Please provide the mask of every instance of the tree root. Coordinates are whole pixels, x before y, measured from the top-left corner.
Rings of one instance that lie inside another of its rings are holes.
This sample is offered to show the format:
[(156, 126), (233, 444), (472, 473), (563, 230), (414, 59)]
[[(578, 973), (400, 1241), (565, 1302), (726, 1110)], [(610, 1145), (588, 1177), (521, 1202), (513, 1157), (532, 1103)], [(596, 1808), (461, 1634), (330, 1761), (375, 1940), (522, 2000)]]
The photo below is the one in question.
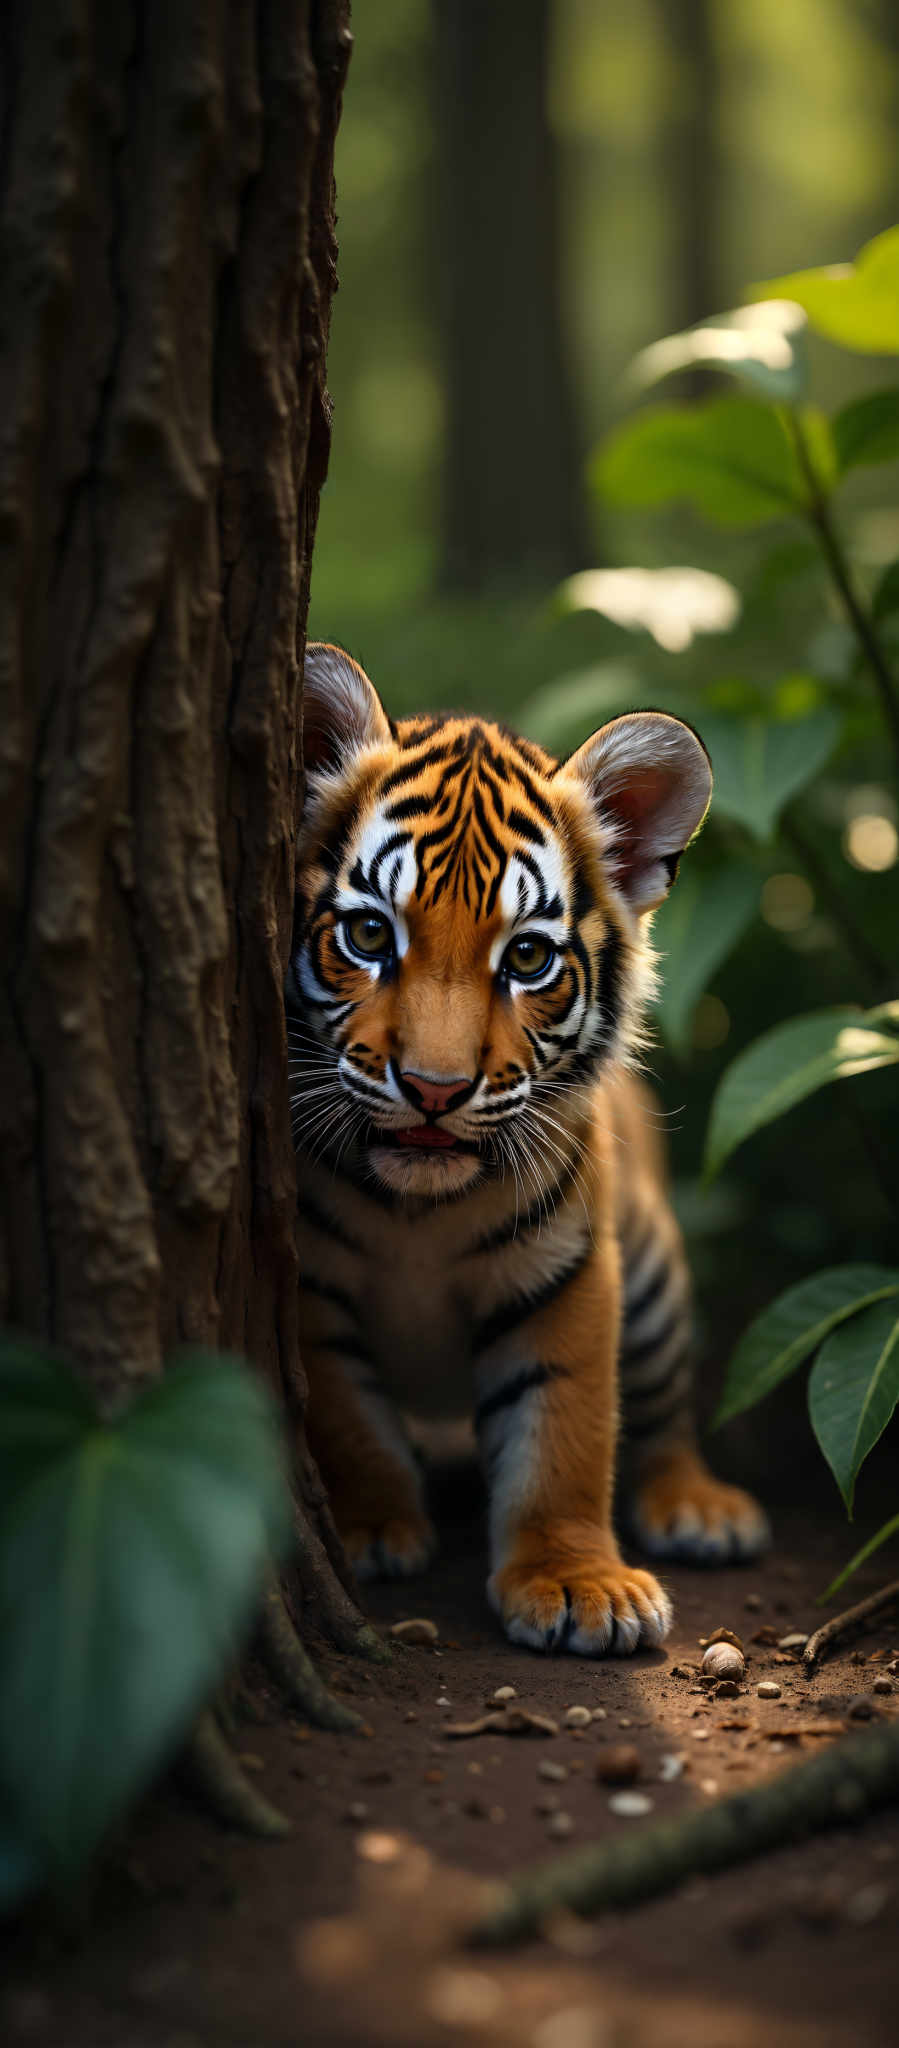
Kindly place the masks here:
[(314, 1726), (334, 1732), (358, 1732), (363, 1725), (361, 1717), (351, 1709), (333, 1698), (312, 1663), (290, 1619), (279, 1587), (273, 1581), (265, 1592), (258, 1627), (259, 1649), (271, 1673), (289, 1700)]
[(200, 1716), (185, 1750), (181, 1764), (182, 1775), (192, 1790), (198, 1794), (206, 1810), (223, 1824), (246, 1834), (271, 1839), (285, 1836), (291, 1832), (291, 1825), (287, 1818), (252, 1787), (211, 1713), (207, 1711)]
[(825, 1656), (830, 1655), (839, 1644), (863, 1631), (895, 1607), (899, 1607), (899, 1580), (896, 1580), (822, 1625), (807, 1641), (803, 1654), (803, 1665), (808, 1672)]
[(468, 1935), (473, 1946), (497, 1946), (536, 1933), (555, 1909), (567, 1908), (588, 1916), (609, 1907), (627, 1907), (670, 1890), (690, 1875), (719, 1871), (811, 1833), (854, 1822), (899, 1796), (899, 1722), (866, 1731), (784, 1772), (771, 1781), (675, 1819), (642, 1828), (638, 1832), (552, 1859), (516, 1880), (495, 1889), (492, 1903)]
[(361, 1613), (354, 1600), (335, 1576), (320, 1536), (299, 1512), (294, 1519), (294, 1552), (296, 1569), (305, 1593), (314, 1601), (322, 1624), (335, 1647), (374, 1663), (384, 1664), (390, 1661), (391, 1650)]

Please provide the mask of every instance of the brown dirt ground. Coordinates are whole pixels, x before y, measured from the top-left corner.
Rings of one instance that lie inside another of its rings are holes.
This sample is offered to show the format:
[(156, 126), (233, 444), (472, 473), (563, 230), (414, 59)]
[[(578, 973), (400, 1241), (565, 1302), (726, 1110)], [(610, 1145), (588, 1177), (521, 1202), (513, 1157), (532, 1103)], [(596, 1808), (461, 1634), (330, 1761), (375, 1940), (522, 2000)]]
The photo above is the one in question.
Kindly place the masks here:
[[(691, 1880), (672, 1896), (589, 1924), (565, 1919), (529, 1948), (503, 1955), (467, 1953), (457, 1939), (477, 1882), (559, 1849), (537, 1804), (551, 1793), (571, 1818), (575, 1845), (646, 1824), (614, 1816), (594, 1769), (602, 1742), (636, 1743), (655, 1817), (675, 1814), (779, 1770), (826, 1739), (791, 1732), (823, 1717), (858, 1727), (849, 1710), (899, 1650), (899, 1621), (870, 1635), (810, 1679), (774, 1645), (749, 1641), (760, 1627), (784, 1634), (818, 1625), (815, 1596), (848, 1549), (840, 1519), (778, 1518), (776, 1552), (760, 1566), (706, 1573), (677, 1569), (664, 1574), (675, 1596), (676, 1628), (665, 1651), (620, 1661), (546, 1660), (505, 1643), (485, 1608), (479, 1508), (465, 1477), (450, 1489), (442, 1562), (424, 1582), (374, 1590), (370, 1608), (381, 1622), (423, 1613), (440, 1625), (440, 1648), (399, 1648), (385, 1673), (325, 1652), (321, 1660), (334, 1686), (362, 1707), (372, 1733), (360, 1740), (311, 1733), (282, 1718), (263, 1694), (235, 1740), (266, 1794), (297, 1822), (290, 1839), (269, 1845), (218, 1832), (172, 1787), (148, 1803), (104, 1869), (86, 1933), (64, 1937), (42, 1923), (21, 1926), (1, 1958), (0, 2036), (17, 2048), (320, 2048), (439, 2048), (458, 2042), (481, 2048), (743, 2048), (763, 2042), (777, 2048), (882, 2048), (899, 2030), (899, 1816), (896, 1811), (708, 1880)], [(444, 1723), (476, 1716), (499, 1684), (514, 1684), (520, 1702), (560, 1718), (572, 1702), (605, 1709), (605, 1720), (551, 1737), (447, 1739)], [(751, 1658), (740, 1698), (709, 1702), (680, 1670), (701, 1660), (698, 1638), (723, 1624), (741, 1635)], [(565, 1781), (547, 1784), (537, 1773), (541, 1758), (566, 1765)], [(684, 1755), (681, 1778), (660, 1782), (661, 1756)], [(781, 1699), (760, 1702), (755, 1685), (775, 1676)], [(876, 1563), (858, 1582), (858, 1597), (884, 1578)], [(878, 1713), (899, 1712), (899, 1675), (894, 1696), (875, 1699)]]

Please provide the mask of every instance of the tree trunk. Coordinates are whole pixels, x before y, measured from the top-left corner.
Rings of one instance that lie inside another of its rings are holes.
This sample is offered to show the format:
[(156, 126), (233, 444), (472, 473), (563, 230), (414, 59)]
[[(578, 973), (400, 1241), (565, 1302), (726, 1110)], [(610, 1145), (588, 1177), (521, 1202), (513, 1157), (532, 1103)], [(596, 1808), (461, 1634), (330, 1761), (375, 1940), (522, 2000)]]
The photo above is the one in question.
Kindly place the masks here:
[(441, 295), (448, 401), (444, 490), (444, 574), (449, 585), (469, 589), (556, 578), (583, 566), (589, 557), (579, 449), (562, 332), (555, 147), (547, 115), (547, 74), (551, 9), (548, 0), (435, 0), (435, 114), (440, 142), (442, 193), (435, 266)]
[[(302, 665), (312, 542), (330, 444), (325, 352), (335, 272), (333, 149), (349, 47), (348, 0), (13, 0), (4, 17), (1, 183), (4, 295), (0, 361), (3, 574), (0, 595), (0, 898), (4, 945), (0, 1216), (0, 1316), (64, 1349), (105, 1400), (155, 1374), (175, 1344), (219, 1345), (249, 1356), (284, 1395), (300, 1428), (295, 1209), (282, 986), (291, 937)], [(312, 1472), (306, 1471), (305, 1571), (350, 1635), (360, 1620), (327, 1565), (323, 1542), (338, 1556)]]
[[(711, 0), (661, 0), (662, 20), (675, 74), (663, 159), (668, 224), (667, 241), (670, 254), (667, 331), (679, 331), (721, 310), (720, 243), (721, 188), (724, 170), (717, 129), (720, 104), (720, 69)], [(683, 391), (697, 397), (715, 382), (699, 370), (684, 378)]]

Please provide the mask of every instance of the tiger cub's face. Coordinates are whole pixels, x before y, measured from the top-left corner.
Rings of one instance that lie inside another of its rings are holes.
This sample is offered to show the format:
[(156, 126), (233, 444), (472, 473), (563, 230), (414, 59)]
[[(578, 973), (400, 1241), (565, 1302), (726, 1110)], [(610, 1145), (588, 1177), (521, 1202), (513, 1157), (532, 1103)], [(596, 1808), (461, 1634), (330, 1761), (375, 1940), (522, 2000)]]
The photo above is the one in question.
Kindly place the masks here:
[(462, 715), (390, 722), (364, 672), (337, 648), (315, 643), (306, 650), (303, 739), (309, 786), (298, 852), (298, 928), (287, 989), (292, 1109), (297, 1143), (403, 1195), (446, 1199), (490, 1176), (521, 1175), (532, 1148), (552, 1158), (561, 1114), (594, 1079), (603, 1060), (625, 1053), (652, 977), (645, 919), (671, 886), (679, 855), (702, 821), (712, 788), (707, 756), (689, 728), (661, 713), (635, 713), (610, 723), (564, 764), (493, 723)]

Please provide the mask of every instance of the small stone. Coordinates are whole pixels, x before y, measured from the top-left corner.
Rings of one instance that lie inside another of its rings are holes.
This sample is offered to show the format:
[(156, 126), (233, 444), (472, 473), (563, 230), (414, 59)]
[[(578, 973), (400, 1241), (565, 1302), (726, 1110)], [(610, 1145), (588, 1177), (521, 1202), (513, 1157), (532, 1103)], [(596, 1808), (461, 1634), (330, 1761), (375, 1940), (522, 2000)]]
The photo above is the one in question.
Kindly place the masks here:
[(570, 1835), (573, 1831), (574, 1823), (570, 1814), (564, 1811), (559, 1810), (548, 1817), (546, 1832), (553, 1837), (564, 1837)]
[(725, 1627), (720, 1627), (707, 1636), (699, 1638), (700, 1647), (704, 1649), (719, 1643), (726, 1643), (736, 1648), (743, 1655), (744, 1647), (741, 1637)]
[(608, 1801), (609, 1810), (622, 1817), (634, 1818), (644, 1816), (652, 1810), (653, 1802), (646, 1794), (630, 1791), (621, 1791), (612, 1794)]
[(760, 1610), (762, 1606), (762, 1600), (760, 1595), (756, 1592), (751, 1592), (745, 1596), (744, 1605), (745, 1609), (750, 1612), (756, 1612)]
[(466, 1769), (469, 1774), (477, 1776), (483, 1775), (483, 1765), (480, 1761), (472, 1760), (467, 1763)]
[(561, 1782), (568, 1778), (568, 1770), (566, 1765), (547, 1758), (542, 1758), (537, 1765), (537, 1773), (543, 1780), (551, 1782)]
[(618, 1726), (625, 1729), (630, 1729), (633, 1724), (631, 1718), (627, 1717), (621, 1717), (620, 1716)]
[(572, 1705), (566, 1709), (564, 1717), (566, 1727), (574, 1729), (582, 1729), (590, 1724), (591, 1718), (591, 1710), (583, 1705)]
[(419, 1717), (415, 1710), (408, 1710), (404, 1716), (404, 1722), (408, 1724), (417, 1722)]
[(369, 1819), (369, 1808), (364, 1802), (356, 1801), (349, 1806), (346, 1813), (346, 1820), (355, 1826), (363, 1824)]
[(596, 1775), (599, 1782), (616, 1785), (626, 1785), (634, 1783), (641, 1773), (641, 1759), (637, 1748), (631, 1744), (610, 1744), (600, 1750), (596, 1764)]
[(710, 1730), (706, 1727), (690, 1730), (692, 1740), (699, 1742), (707, 1742), (710, 1738)]
[(764, 1700), (773, 1700), (781, 1698), (781, 1687), (777, 1682), (768, 1680), (759, 1682), (757, 1686), (757, 1696)]
[(853, 1925), (861, 1927), (866, 1926), (879, 1917), (889, 1898), (889, 1888), (881, 1883), (871, 1883), (850, 1895), (845, 1904), (845, 1914)]
[(415, 1617), (405, 1620), (401, 1620), (391, 1625), (389, 1632), (392, 1638), (408, 1645), (424, 1645), (433, 1647), (439, 1639), (438, 1627), (432, 1620), (422, 1617)]
[(891, 1695), (894, 1689), (892, 1679), (884, 1675), (880, 1675), (873, 1680), (872, 1689), (873, 1693), (879, 1695)]
[(715, 1697), (719, 1699), (734, 1698), (739, 1696), (740, 1688), (735, 1680), (730, 1678), (720, 1681), (715, 1688)]
[(713, 1797), (717, 1795), (719, 1788), (718, 1781), (712, 1778), (700, 1779), (700, 1789), (707, 1797)]
[(661, 1782), (673, 1782), (680, 1778), (688, 1761), (683, 1753), (668, 1753), (661, 1756), (659, 1766), (659, 1778)]
[(517, 1691), (515, 1687), (507, 1683), (497, 1688), (492, 1695), (493, 1703), (504, 1705), (517, 1698)]
[(535, 1803), (535, 1812), (539, 1815), (545, 1817), (558, 1811), (560, 1803), (557, 1794), (547, 1793), (540, 1796)]
[(595, 1707), (591, 1713), (591, 1721), (604, 1721), (607, 1717), (607, 1710), (602, 1707)]
[(423, 1774), (423, 1783), (431, 1785), (437, 1785), (443, 1783), (445, 1778), (445, 1774), (439, 1767), (426, 1770)]
[(851, 1718), (858, 1720), (869, 1720), (875, 1717), (876, 1710), (872, 1699), (866, 1695), (858, 1695), (850, 1702), (848, 1708), (848, 1713)]
[(742, 1650), (731, 1642), (721, 1640), (710, 1644), (704, 1654), (702, 1662), (702, 1676), (720, 1681), (727, 1680), (738, 1682), (743, 1678), (745, 1671), (745, 1663)]
[(444, 1710), (451, 1709), (452, 1704), (448, 1696), (442, 1694), (437, 1696), (435, 1704), (440, 1708)]
[(802, 1650), (808, 1640), (808, 1634), (801, 1632), (792, 1632), (778, 1638), (777, 1646), (781, 1651)]

